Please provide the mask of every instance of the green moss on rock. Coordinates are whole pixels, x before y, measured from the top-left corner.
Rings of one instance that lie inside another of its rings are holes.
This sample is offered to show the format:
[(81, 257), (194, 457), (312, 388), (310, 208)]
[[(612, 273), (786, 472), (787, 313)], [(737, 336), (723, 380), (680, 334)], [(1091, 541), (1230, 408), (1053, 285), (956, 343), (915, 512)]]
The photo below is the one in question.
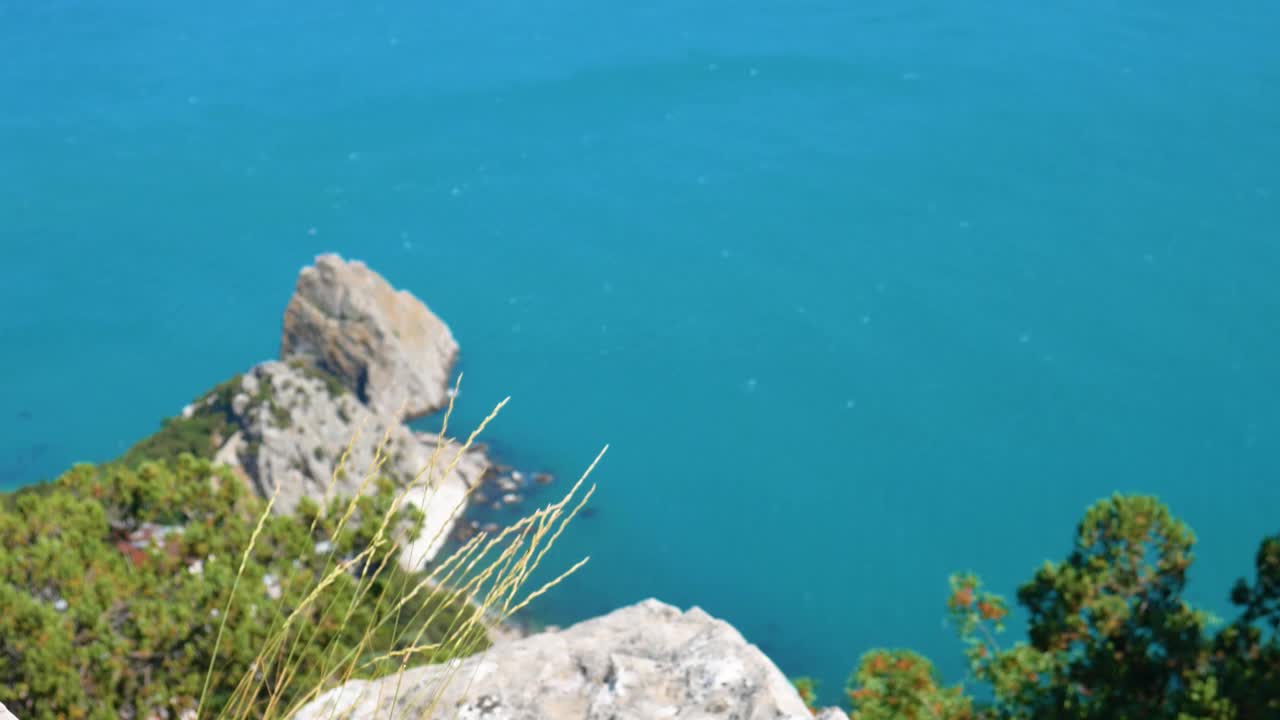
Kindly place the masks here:
[(340, 378), (329, 372), (315, 366), (300, 358), (294, 358), (287, 362), (288, 366), (300, 372), (307, 377), (321, 381), (324, 385), (330, 398), (335, 399), (351, 391)]

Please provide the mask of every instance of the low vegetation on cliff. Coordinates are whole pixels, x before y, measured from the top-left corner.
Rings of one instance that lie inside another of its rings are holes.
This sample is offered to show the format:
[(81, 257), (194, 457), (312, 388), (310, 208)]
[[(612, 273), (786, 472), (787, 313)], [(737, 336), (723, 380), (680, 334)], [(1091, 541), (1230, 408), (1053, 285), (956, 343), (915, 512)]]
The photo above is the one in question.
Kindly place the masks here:
[(404, 499), (405, 489), (370, 473), (371, 488), (350, 500), (335, 496), (325, 509), (305, 499), (291, 515), (277, 515), (231, 470), (184, 451), (174, 460), (78, 465), (51, 483), (8, 497), (0, 509), (0, 701), (24, 720), (71, 718), (282, 718), (320, 692), (353, 678), (381, 677), (409, 667), (470, 655), (489, 646), (488, 630), (521, 606), (513, 597), (571, 514), (564, 511), (571, 495), (494, 537), (478, 536), (428, 573), (403, 571), (388, 529), (401, 522), (421, 522), (420, 511)]
[[(0, 675), (0, 699), (22, 718), (176, 717), (197, 705), (215, 648), (215, 635), (225, 627), (206, 705), (216, 715), (232, 700), (237, 681), (249, 672), (263, 647), (280, 631), (288, 613), (344, 558), (358, 558), (359, 566), (379, 567), (391, 549), (373, 546), (373, 536), (394, 498), (386, 482), (376, 494), (361, 498), (350, 522), (340, 529), (341, 505), (313, 527), (308, 517), (263, 516), (264, 504), (231, 474), (189, 454), (174, 463), (147, 462), (136, 467), (79, 465), (57, 479), (46, 493), (23, 495), (0, 515)], [(296, 651), (287, 671), (295, 675), (294, 688), (320, 684), (327, 662), (353, 652), (370, 661), (359, 672), (376, 675), (399, 663), (386, 658), (388, 651), (441, 642), (472, 608), (443, 593), (425, 593), (398, 611), (425, 621), (424, 642), (411, 643), (422, 626), (380, 624), (400, 589), (418, 585), (392, 564), (363, 584), (359, 572), (337, 574), (326, 589), (324, 603), (311, 603), (285, 632)], [(438, 661), (456, 648), (414, 650), (413, 663)], [(267, 664), (263, 681), (270, 688), (285, 678), (269, 676), (284, 665)], [(476, 630), (467, 647), (484, 648), (484, 630)], [(252, 553), (242, 556), (257, 528)], [(279, 699), (286, 707), (292, 699), (288, 693)]]

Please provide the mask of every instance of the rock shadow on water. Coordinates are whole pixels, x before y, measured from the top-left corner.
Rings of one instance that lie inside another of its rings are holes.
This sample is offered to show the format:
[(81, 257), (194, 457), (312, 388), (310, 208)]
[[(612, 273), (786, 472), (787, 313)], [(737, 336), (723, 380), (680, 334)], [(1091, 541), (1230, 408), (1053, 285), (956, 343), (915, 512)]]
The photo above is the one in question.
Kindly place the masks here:
[[(487, 444), (482, 449), (493, 461), (482, 477), (481, 484), (473, 490), (467, 508), (456, 525), (442, 558), (481, 532), (492, 536), (513, 525), (537, 509), (559, 501), (566, 488), (559, 487), (555, 474), (549, 471), (523, 469), (499, 459), (502, 455)], [(588, 519), (595, 517), (598, 511), (596, 507), (588, 505), (578, 511), (577, 517)]]

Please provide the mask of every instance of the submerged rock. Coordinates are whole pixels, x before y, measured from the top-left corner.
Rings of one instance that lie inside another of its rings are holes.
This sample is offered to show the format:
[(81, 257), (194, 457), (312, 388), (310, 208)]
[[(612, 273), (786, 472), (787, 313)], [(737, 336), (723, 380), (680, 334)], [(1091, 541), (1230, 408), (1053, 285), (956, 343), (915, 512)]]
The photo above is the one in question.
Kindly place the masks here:
[(805, 720), (813, 717), (781, 671), (753, 645), (747, 643), (733, 627), (695, 608), (685, 612), (652, 599), (556, 632), (548, 632), (496, 646), (481, 654), (453, 664), (421, 667), (375, 681), (351, 681), (322, 695), (297, 713), (296, 720), (342, 717), (351, 720), (441, 718), (504, 720), (535, 718), (547, 720), (648, 720), (654, 718), (737, 718), (741, 720)]
[[(415, 432), (396, 419), (376, 413), (359, 402), (353, 393), (334, 388), (324, 377), (302, 366), (269, 360), (241, 376), (240, 387), (229, 406), (222, 409), (234, 431), (214, 456), (214, 461), (236, 468), (258, 493), (268, 498), (279, 490), (273, 512), (291, 514), (304, 496), (323, 507), (333, 495), (352, 496), (359, 490), (367, 474), (374, 469), (376, 448), (387, 439), (380, 473), (408, 491), (407, 502), (422, 509), (426, 517), (422, 533), (403, 548), (401, 560), (407, 569), (415, 568), (436, 556), (466, 504), (467, 490), (480, 481), (489, 462), (482, 452), (470, 451), (459, 455), (462, 446), (429, 433)], [(342, 471), (333, 477), (340, 458), (350, 442), (352, 446)], [(440, 449), (430, 475), (425, 474), (436, 449)]]
[(303, 268), (285, 312), (280, 355), (283, 360), (300, 359), (337, 377), (377, 414), (405, 419), (423, 416), (444, 407), (448, 403), (449, 376), (459, 348), (446, 324), (410, 293), (393, 289), (387, 281), (360, 261), (345, 261), (334, 253), (317, 256), (314, 266)]

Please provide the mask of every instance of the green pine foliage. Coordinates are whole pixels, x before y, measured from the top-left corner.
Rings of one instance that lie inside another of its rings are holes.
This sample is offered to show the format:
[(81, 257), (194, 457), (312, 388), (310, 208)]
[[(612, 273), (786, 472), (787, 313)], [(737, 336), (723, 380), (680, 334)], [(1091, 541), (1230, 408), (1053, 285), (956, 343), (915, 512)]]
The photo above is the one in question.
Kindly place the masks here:
[(791, 680), (805, 705), (811, 712), (816, 713), (818, 709), (816, 705), (818, 696), (818, 682), (814, 679), (810, 677), (799, 677)]
[[(328, 686), (341, 679), (327, 676), (342, 658), (353, 657), (356, 677), (372, 677), (396, 669), (406, 655), (412, 664), (435, 662), (487, 646), (482, 628), (473, 626), (468, 643), (449, 643), (447, 652), (430, 648), (474, 614), (472, 606), (442, 591), (423, 593), (399, 608), (397, 601), (421, 579), (397, 568), (392, 544), (369, 547), (380, 522), (392, 505), (394, 488), (382, 481), (376, 493), (358, 500), (353, 517), (339, 530), (341, 499), (321, 518), (312, 504), (294, 517), (263, 515), (265, 504), (228, 470), (186, 451), (172, 461), (78, 465), (39, 491), (19, 494), (0, 504), (0, 701), (25, 720), (175, 717), (198, 706), (210, 664), (213, 668), (200, 717), (220, 717), (243, 677), (254, 677), (266, 690), (236, 715), (257, 718), (272, 688), (280, 687), (279, 707), (289, 707), (298, 691)], [(325, 586), (323, 602), (309, 604), (303, 600), (341, 562), (364, 553), (363, 560)], [(281, 646), (289, 662), (263, 662), (261, 652), (282, 631), (289, 637)], [(213, 661), (222, 613), (230, 609)], [(284, 621), (297, 608), (303, 613), (291, 626)], [(264, 524), (254, 543), (250, 541), (261, 517)], [(242, 552), (252, 548), (240, 573)], [(316, 552), (321, 541), (333, 551)]]
[(1114, 495), (1091, 506), (1077, 528), (1071, 551), (1062, 562), (1047, 562), (1017, 591), (1017, 602), (1029, 617), (1027, 639), (1009, 645), (1000, 642), (1009, 608), (1003, 598), (985, 590), (976, 574), (953, 575), (946, 610), (966, 649), (971, 678), (984, 688), (984, 702), (977, 702), (962, 685), (942, 687), (929, 660), (905, 650), (867, 652), (849, 682), (850, 717), (859, 720), (914, 718), (936, 720), (1029, 719), (1274, 720), (1280, 718), (1280, 534), (1264, 539), (1255, 558), (1256, 579), (1238, 581), (1230, 596), (1240, 615), (1224, 626), (1182, 598), (1192, 563), (1193, 532), (1154, 497)]
[(877, 649), (864, 654), (854, 675), (849, 695), (856, 707), (850, 716), (854, 720), (925, 720), (944, 717), (956, 720), (969, 720), (974, 717), (972, 702), (958, 687), (948, 688), (940, 687), (935, 669), (927, 659), (909, 650), (889, 650)]
[(1264, 540), (1255, 556), (1255, 579), (1252, 584), (1243, 579), (1237, 582), (1231, 594), (1232, 603), (1241, 609), (1240, 616), (1215, 637), (1212, 649), (1213, 659), (1220, 669), (1221, 693), (1232, 700), (1241, 718), (1263, 717), (1280, 718), (1280, 533)]

